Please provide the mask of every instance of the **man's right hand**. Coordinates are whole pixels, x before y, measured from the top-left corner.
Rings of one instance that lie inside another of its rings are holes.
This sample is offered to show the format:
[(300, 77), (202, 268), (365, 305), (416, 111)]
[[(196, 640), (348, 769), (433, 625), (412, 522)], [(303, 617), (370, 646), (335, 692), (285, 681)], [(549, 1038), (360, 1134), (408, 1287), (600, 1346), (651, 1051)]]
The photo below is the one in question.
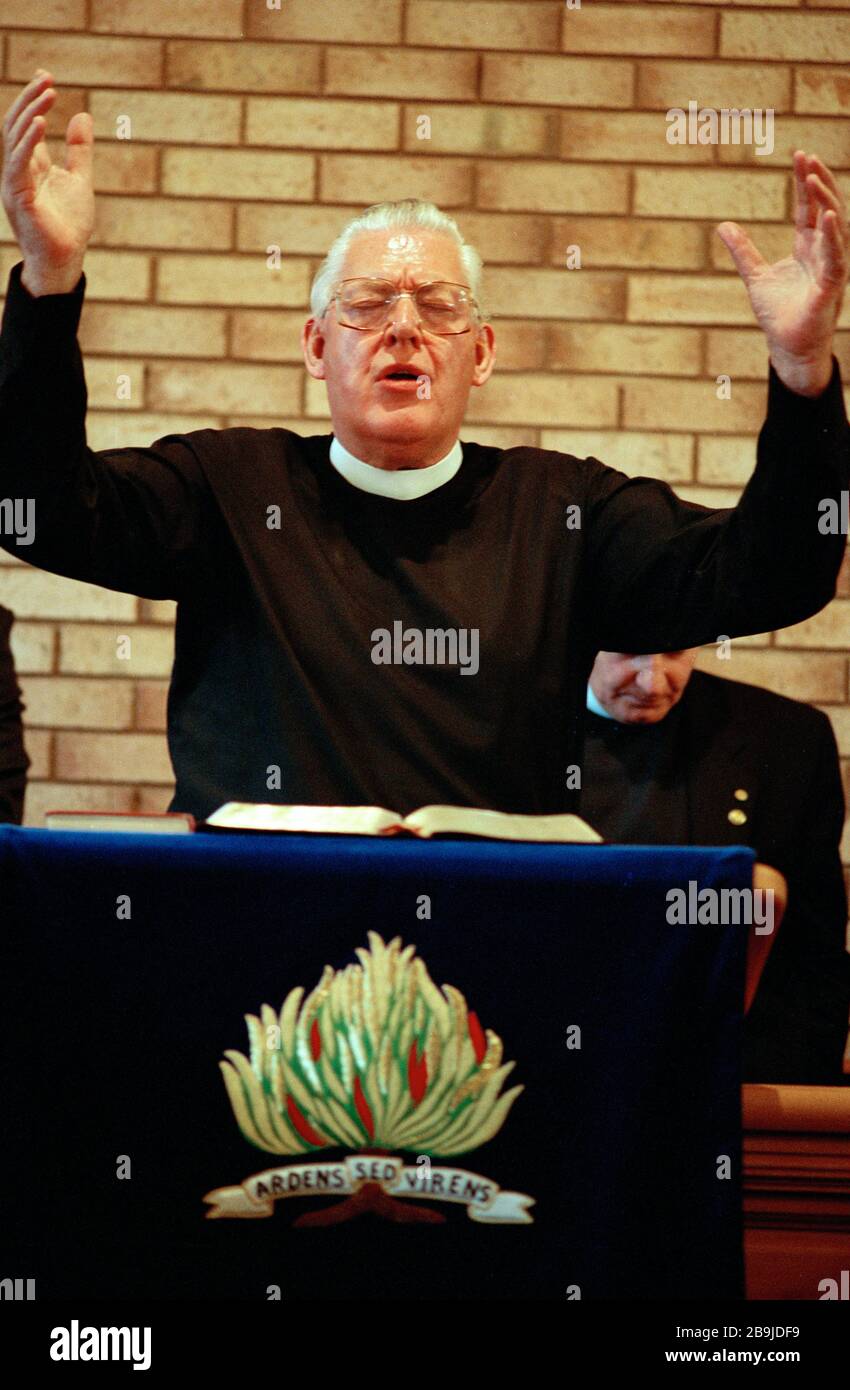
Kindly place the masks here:
[(82, 273), (84, 253), (94, 227), (94, 196), (92, 178), (93, 124), (89, 113), (76, 113), (67, 124), (65, 168), (52, 163), (45, 140), (46, 114), (57, 97), (50, 72), (39, 70), (8, 109), (3, 124), (4, 158), (0, 197), (23, 254), (22, 284), (35, 296), (73, 291)]

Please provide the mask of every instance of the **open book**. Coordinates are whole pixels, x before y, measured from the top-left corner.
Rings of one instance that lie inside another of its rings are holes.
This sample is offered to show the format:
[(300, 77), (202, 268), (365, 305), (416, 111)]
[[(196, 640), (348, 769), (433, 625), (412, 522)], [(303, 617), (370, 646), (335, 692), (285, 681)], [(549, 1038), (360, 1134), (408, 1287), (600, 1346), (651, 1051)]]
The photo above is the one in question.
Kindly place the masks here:
[(426, 838), (440, 834), (475, 836), (494, 839), (570, 843), (601, 843), (602, 837), (578, 816), (571, 814), (534, 816), (455, 806), (433, 805), (420, 808), (405, 817), (380, 807), (259, 804), (228, 802), (207, 817), (205, 825), (213, 828), (264, 831), (382, 836), (408, 834)]

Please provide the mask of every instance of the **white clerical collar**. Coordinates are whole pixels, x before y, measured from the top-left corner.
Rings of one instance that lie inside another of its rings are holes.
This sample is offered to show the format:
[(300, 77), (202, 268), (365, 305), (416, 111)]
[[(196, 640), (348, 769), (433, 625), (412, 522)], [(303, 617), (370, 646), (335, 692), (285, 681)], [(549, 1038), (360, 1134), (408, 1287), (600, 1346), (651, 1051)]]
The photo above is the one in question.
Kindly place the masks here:
[(588, 681), (587, 688), (586, 705), (588, 710), (599, 716), (613, 721), (615, 718), (609, 711), (602, 706), (592, 689), (590, 682)]
[(411, 500), (421, 497), (450, 481), (460, 468), (463, 457), (461, 442), (457, 440), (447, 455), (432, 465), (420, 468), (389, 470), (367, 464), (349, 452), (334, 435), (330, 447), (330, 461), (340, 475), (352, 485), (367, 492), (399, 500)]

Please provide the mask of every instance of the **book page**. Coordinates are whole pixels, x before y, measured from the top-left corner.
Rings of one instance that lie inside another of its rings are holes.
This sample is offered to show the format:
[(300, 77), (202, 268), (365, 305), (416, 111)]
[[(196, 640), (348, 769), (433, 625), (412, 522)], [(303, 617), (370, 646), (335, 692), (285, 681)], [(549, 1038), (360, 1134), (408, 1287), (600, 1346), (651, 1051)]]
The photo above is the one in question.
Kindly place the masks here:
[(571, 814), (540, 816), (499, 812), (474, 808), (439, 805), (431, 805), (416, 810), (401, 822), (402, 826), (423, 837), (451, 833), (509, 840), (566, 843), (602, 843), (602, 837), (578, 816)]
[(312, 833), (383, 835), (396, 833), (401, 819), (394, 813), (379, 807), (365, 806), (333, 806), (228, 802), (207, 817), (206, 824), (217, 828)]

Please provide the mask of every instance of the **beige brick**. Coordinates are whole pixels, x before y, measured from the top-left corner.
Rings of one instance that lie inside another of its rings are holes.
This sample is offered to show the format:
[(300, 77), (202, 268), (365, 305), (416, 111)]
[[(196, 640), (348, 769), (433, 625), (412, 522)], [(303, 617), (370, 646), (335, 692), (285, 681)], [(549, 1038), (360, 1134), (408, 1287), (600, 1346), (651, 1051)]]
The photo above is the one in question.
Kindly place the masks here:
[[(287, 417), (276, 416), (272, 422), (266, 415), (253, 415), (237, 413), (228, 414), (224, 421), (226, 427), (240, 427), (260, 429), (267, 429), (271, 428), (288, 430), (302, 437), (319, 436), (329, 436), (331, 432), (330, 418), (324, 389), (322, 386), (322, 396), (324, 400), (327, 429), (324, 428), (324, 421), (319, 421), (315, 418)], [(321, 382), (315, 384), (321, 387)]]
[(692, 223), (645, 218), (571, 216), (567, 218), (555, 217), (551, 219), (551, 241), (550, 258), (553, 263), (564, 264), (569, 246), (578, 245), (581, 251), (583, 267), (587, 268), (611, 266), (684, 270), (701, 268), (704, 263), (705, 236), (702, 228)]
[(95, 31), (169, 35), (174, 34), (189, 34), (197, 37), (242, 38), (242, 0), (218, 0), (212, 5), (206, 0), (180, 0), (179, 4), (169, 3), (165, 0), (92, 0), (91, 27)]
[(674, 145), (667, 142), (667, 123), (662, 112), (640, 113), (570, 111), (561, 113), (561, 156), (566, 159), (677, 164), (713, 164), (715, 151), (709, 146)]
[(164, 149), (162, 156), (162, 191), (188, 197), (220, 195), (223, 189), (230, 198), (309, 199), (314, 196), (314, 158), (305, 154), (289, 154), (252, 150), (197, 150), (187, 149)]
[(708, 484), (745, 484), (753, 472), (756, 462), (757, 438), (751, 434), (744, 436), (734, 436), (715, 438), (707, 437), (698, 439), (697, 466), (697, 476), (700, 482)]
[[(711, 329), (707, 335), (707, 372), (712, 375), (725, 372), (737, 377), (748, 377), (761, 380), (768, 375), (768, 354), (764, 334), (757, 328), (750, 329)], [(844, 378), (850, 373), (850, 333), (845, 331), (837, 333), (833, 342), (833, 350)]]
[[(154, 147), (118, 141), (99, 145), (94, 158), (94, 185), (96, 193), (144, 194), (155, 192), (157, 187), (157, 152)], [(62, 148), (57, 144), (51, 151), (51, 157), (58, 163), (65, 163)]]
[[(139, 409), (144, 407), (144, 363), (122, 358), (89, 358), (84, 362), (89, 407), (119, 410)], [(129, 378), (129, 383), (119, 382), (118, 377)], [(125, 396), (125, 389), (129, 391), (129, 396)], [(119, 387), (122, 395), (119, 400)]]
[[(500, 155), (544, 155), (557, 153), (557, 122), (554, 114), (538, 110), (476, 105), (441, 105), (432, 107), (425, 101), (413, 106), (406, 106), (404, 113), (404, 148), (413, 152)], [(420, 117), (424, 115), (429, 117), (431, 124), (427, 140), (421, 137)]]
[(795, 70), (795, 91), (794, 110), (801, 113), (831, 115), (850, 115), (850, 75), (844, 67), (800, 67)]
[(845, 659), (832, 654), (818, 655), (807, 652), (794, 652), (770, 650), (761, 652), (738, 650), (734, 642), (730, 660), (718, 661), (710, 654), (701, 653), (697, 661), (698, 667), (722, 677), (760, 686), (798, 700), (811, 701), (842, 702), (845, 697)]
[(164, 736), (151, 733), (78, 733), (58, 732), (56, 736), (55, 765), (57, 778), (61, 780), (127, 783), (167, 783), (174, 780)]
[(24, 673), (44, 674), (52, 671), (56, 628), (50, 623), (30, 623), (16, 620), (12, 626), (10, 643), (17, 672)]
[(226, 250), (232, 245), (231, 225), (233, 218), (232, 205), (211, 200), (187, 200), (151, 197), (99, 197), (96, 208), (97, 225), (91, 245), (136, 246), (148, 248)]
[[(770, 647), (772, 634), (767, 633), (736, 636), (733, 640), (733, 653), (738, 653), (741, 648), (750, 648), (764, 649)], [(704, 655), (712, 657), (716, 664), (721, 663), (726, 659), (719, 656), (720, 647), (714, 643), (710, 643), (700, 649)], [(703, 669), (710, 670), (707, 662), (703, 664)], [(725, 646), (721, 649), (726, 650)]]
[(130, 345), (135, 352), (157, 356), (204, 357), (223, 357), (226, 350), (226, 314), (223, 310), (194, 308), (177, 309), (151, 306), (129, 306), (118, 309), (100, 305), (86, 305), (80, 325), (80, 342), (85, 352), (100, 353), (121, 353)]
[(169, 624), (173, 625), (176, 617), (177, 605), (175, 601), (169, 600), (159, 600), (141, 599), (139, 607), (139, 621), (146, 622)]
[(237, 228), (236, 243), (239, 250), (254, 252), (271, 244), (281, 245), (284, 255), (303, 254), (324, 257), (333, 241), (354, 214), (351, 207), (320, 206), (316, 204), (296, 205), (269, 203), (248, 203), (237, 207)]
[[(627, 61), (533, 55), (493, 55), (484, 53), (482, 57), (481, 101), (530, 105), (624, 108), (632, 104), (634, 89), (633, 65)], [(446, 94), (456, 99), (469, 94), (453, 92)]]
[(372, 155), (326, 155), (320, 157), (319, 196), (321, 200), (350, 202), (362, 207), (373, 202), (404, 197), (420, 197), (433, 201), (444, 209), (470, 202), (471, 197), (474, 165), (469, 160), (420, 156), (376, 157)]
[[(149, 279), (149, 257), (137, 253), (88, 250), (85, 261), (86, 285), (86, 299), (98, 300), (111, 299), (143, 299), (148, 295)], [(21, 260), (21, 251), (16, 245), (0, 250), (0, 276), (5, 280), (13, 265)]]
[(202, 364), (182, 363), (179, 367), (155, 363), (149, 368), (149, 392), (151, 405), (156, 409), (214, 411), (220, 413), (242, 410), (274, 416), (283, 412), (298, 412), (302, 372), (295, 368), (254, 366), (241, 364)]
[(144, 300), (148, 297), (150, 282), (150, 258), (145, 254), (107, 250), (89, 250), (86, 255), (85, 265), (86, 281), (86, 300)]
[(51, 773), (53, 737), (51, 730), (31, 729), (25, 727), (24, 736), (25, 748), (30, 760), (30, 765), (27, 776), (28, 780), (49, 777)]
[(156, 39), (109, 37), (87, 35), (67, 36), (51, 34), (11, 34), (7, 40), (6, 78), (27, 82), (37, 67), (42, 66), (63, 83), (112, 86), (157, 86), (161, 80), (162, 64), (162, 47)]
[(505, 214), (462, 211), (455, 216), (466, 240), (478, 249), (486, 265), (506, 262), (530, 264), (545, 262), (549, 243), (548, 223), (545, 217), (510, 213)]
[(491, 313), (499, 315), (535, 316), (545, 318), (604, 319), (622, 317), (625, 301), (625, 282), (622, 276), (588, 270), (575, 270), (491, 268), (487, 277), (487, 304)]
[(98, 729), (129, 729), (132, 722), (133, 698), (132, 682), (125, 680), (105, 680), (50, 676), (27, 676), (22, 678), (21, 685), (27, 708), (27, 720), (30, 725), (52, 727)]
[(753, 313), (745, 287), (739, 277), (650, 274), (633, 273), (628, 278), (627, 318), (629, 322), (684, 323), (752, 323)]
[(79, 581), (72, 580), (26, 566), (19, 566), (3, 572), (3, 602), (20, 618), (117, 620), (132, 621), (135, 616), (137, 600), (134, 596), (121, 594)]
[(715, 509), (733, 508), (739, 499), (740, 493), (738, 489), (711, 487), (677, 485), (675, 490), (677, 494), (683, 501)]
[[(850, 707), (843, 705), (832, 705), (819, 703), (818, 707), (829, 717), (835, 734), (839, 752), (842, 756), (850, 755)], [(820, 700), (820, 696), (815, 698)]]
[[(237, 208), (237, 244), (239, 249), (253, 251), (271, 244), (280, 244), (286, 254), (307, 254), (323, 258), (336, 237), (357, 211), (349, 206), (294, 205), (250, 203)], [(469, 242), (477, 247), (486, 263), (515, 262), (531, 263), (543, 261), (548, 246), (549, 236), (545, 217), (518, 214), (478, 213), (464, 210), (455, 214), (462, 233)]]
[(402, 109), (397, 102), (372, 102), (282, 97), (250, 97), (247, 102), (246, 143), (250, 145), (291, 146), (304, 148), (354, 150), (397, 150)]
[(129, 812), (134, 809), (135, 791), (131, 786), (108, 786), (83, 783), (72, 785), (58, 781), (28, 782), (25, 801), (24, 825), (35, 828), (44, 828), (45, 814), (49, 811), (84, 811)]
[[(807, 0), (731, 0), (731, 5), (743, 5), (749, 8), (766, 7), (773, 8), (801, 6)], [(694, 0), (644, 0), (645, 3), (669, 5), (674, 4), (692, 4)], [(730, 0), (699, 0), (700, 4), (729, 7)], [(640, 3), (642, 0), (622, 0), (623, 3)], [(826, 0), (821, 0), (822, 4)]]
[(174, 651), (173, 631), (159, 626), (145, 625), (120, 625), (69, 623), (60, 628), (59, 671), (65, 674), (140, 677), (162, 677), (170, 674)]
[(717, 152), (721, 164), (744, 164), (751, 167), (780, 166), (791, 168), (793, 164), (793, 154), (796, 149), (813, 150), (833, 169), (850, 167), (850, 134), (846, 121), (831, 119), (804, 118), (781, 114), (776, 116), (774, 123), (773, 151), (769, 154), (758, 152), (754, 144), (727, 144), (718, 146)]
[(148, 787), (142, 786), (138, 788), (136, 809), (139, 813), (150, 814), (162, 814), (168, 811), (174, 791), (174, 783), (159, 787)]
[(379, 5), (372, 0), (346, 0), (343, 6), (317, 4), (312, 0), (283, 0), (280, 10), (269, 9), (261, 3), (246, 6), (245, 22), (247, 37), (280, 40), (310, 40), (322, 42), (348, 42), (358, 44), (400, 42), (402, 35), (402, 0), (380, 0)]
[[(636, 106), (666, 109), (675, 107), (687, 111), (689, 100), (697, 100), (702, 108), (772, 108), (777, 111), (788, 110), (791, 103), (791, 68), (770, 65), (725, 63), (646, 61), (638, 64)], [(765, 28), (764, 17), (759, 17), (759, 23)]]
[(610, 371), (679, 376), (696, 376), (701, 365), (700, 336), (698, 330), (673, 328), (635, 327), (619, 324), (579, 324), (552, 325), (550, 332), (550, 367), (557, 370), (602, 372)]
[(576, 11), (565, 11), (561, 46), (566, 53), (672, 54), (678, 56), (684, 53), (690, 56), (711, 56), (714, 51), (714, 17), (709, 11), (695, 7), (649, 12), (644, 4), (631, 9), (621, 4), (594, 3)]
[(112, 413), (96, 411), (90, 412), (87, 421), (87, 432), (89, 447), (99, 451), (109, 451), (125, 447), (148, 448), (153, 441), (171, 433), (185, 433), (205, 428), (216, 428), (220, 423), (220, 419), (216, 414), (169, 415), (140, 412)]
[(617, 386), (614, 381), (587, 377), (571, 377), (546, 374), (497, 373), (491, 379), (484, 390), (472, 392), (466, 415), (467, 424), (480, 421), (489, 424), (520, 424), (532, 426), (577, 426), (598, 427), (615, 425), (617, 417)]
[(579, 459), (591, 457), (632, 477), (647, 476), (664, 480), (671, 484), (689, 481), (692, 475), (693, 440), (687, 434), (560, 430), (542, 429), (540, 447), (570, 454)]
[[(68, 122), (72, 116), (86, 107), (85, 91), (81, 88), (63, 85), (56, 89), (56, 96), (52, 105), (47, 114), (47, 140), (59, 139), (63, 141)], [(0, 110), (4, 113), (18, 96), (22, 87), (22, 82), (4, 83), (0, 84)], [(5, 225), (5, 214), (0, 213)], [(27, 28), (35, 27), (28, 24)]]
[[(793, 242), (793, 228), (790, 221), (770, 224), (751, 222), (748, 218), (745, 229), (764, 258), (772, 263), (790, 254)], [(730, 253), (713, 227), (708, 238), (711, 264), (713, 268), (737, 275)]]
[[(798, 6), (804, 4), (807, 0), (731, 0), (732, 5), (743, 5), (749, 8), (765, 7), (774, 8)], [(646, 3), (657, 4), (692, 4), (694, 0), (645, 0)], [(708, 5), (728, 7), (730, 0), (699, 0), (699, 3)], [(623, 0), (623, 3), (633, 3), (633, 0)], [(822, 4), (826, 0), (821, 0)]]
[(523, 371), (546, 370), (550, 360), (549, 333), (546, 325), (537, 323), (527, 323), (516, 320), (501, 319), (495, 328), (497, 366), (500, 371)]
[(835, 599), (821, 612), (802, 622), (777, 632), (776, 643), (778, 647), (815, 648), (835, 648), (846, 652), (850, 645), (850, 601)]
[(836, 595), (841, 598), (850, 598), (850, 549), (845, 548), (839, 572), (836, 588)]
[(461, 430), (461, 441), (474, 442), (486, 447), (492, 447), (505, 450), (520, 447), (537, 447), (539, 431), (535, 428), (509, 427), (491, 427), (475, 425)]
[(479, 171), (478, 204), (481, 208), (493, 209), (537, 211), (624, 212), (628, 211), (628, 189), (629, 171), (625, 168), (595, 168), (580, 164), (537, 161), (532, 160), (520, 162), (493, 160), (481, 165)]
[(304, 405), (303, 412), (310, 427), (302, 430), (303, 434), (316, 434), (331, 431), (330, 415), (325, 382), (308, 377), (305, 383)]
[(483, 45), (488, 49), (557, 50), (562, 5), (546, 0), (537, 0), (534, 4), (521, 3), (516, 0), (465, 0), (461, 5), (452, 0), (408, 0), (406, 37), (409, 42), (446, 48), (468, 47), (478, 50)]
[(679, 380), (669, 390), (660, 385), (658, 380), (639, 381), (626, 379), (623, 384), (623, 424), (628, 428), (651, 429), (695, 430), (699, 432), (736, 433), (759, 430), (766, 413), (766, 385), (734, 385), (731, 400), (718, 400), (714, 381), (699, 381)]
[(698, 218), (712, 218), (717, 221), (768, 218), (779, 220), (784, 217), (786, 196), (786, 176), (781, 173), (762, 173), (751, 171), (712, 170), (636, 169), (635, 174), (634, 211), (640, 214)]
[(91, 94), (89, 109), (94, 119), (96, 140), (118, 139), (119, 122), (130, 121), (130, 135), (124, 134), (120, 138), (143, 142), (161, 142), (224, 145), (238, 144), (240, 137), (241, 101), (236, 97), (161, 92), (95, 92)]
[(805, 61), (838, 62), (850, 60), (850, 18), (833, 15), (782, 15), (766, 25), (761, 15), (728, 12), (720, 16), (719, 52), (724, 58), (756, 57), (763, 62), (770, 59), (788, 59), (796, 62)]
[(316, 93), (320, 92), (321, 50), (301, 44), (269, 44), (242, 40), (238, 43), (173, 40), (166, 45), (166, 85), (187, 90), (228, 90), (236, 92), (277, 92)]
[(307, 310), (293, 311), (273, 309), (269, 310), (235, 310), (232, 320), (231, 355), (237, 359), (301, 363), (303, 359), (300, 343), (300, 333), (307, 314)]
[(161, 302), (188, 304), (227, 304), (292, 306), (306, 303), (309, 287), (310, 263), (302, 259), (283, 258), (279, 267), (269, 268), (265, 254), (235, 256), (174, 254), (159, 256), (157, 271), (157, 297)]
[(37, 8), (25, 10), (21, 5), (19, 0), (0, 0), (0, 28), (84, 29), (86, 25), (86, 0), (41, 0)]
[(325, 52), (325, 91), (327, 95), (377, 96), (386, 99), (475, 100), (477, 96), (477, 54), (462, 52), (435, 52), (419, 49), (329, 47)]
[(136, 698), (135, 725), (141, 731), (165, 731), (167, 724), (167, 706), (168, 682), (147, 680), (136, 683)]

